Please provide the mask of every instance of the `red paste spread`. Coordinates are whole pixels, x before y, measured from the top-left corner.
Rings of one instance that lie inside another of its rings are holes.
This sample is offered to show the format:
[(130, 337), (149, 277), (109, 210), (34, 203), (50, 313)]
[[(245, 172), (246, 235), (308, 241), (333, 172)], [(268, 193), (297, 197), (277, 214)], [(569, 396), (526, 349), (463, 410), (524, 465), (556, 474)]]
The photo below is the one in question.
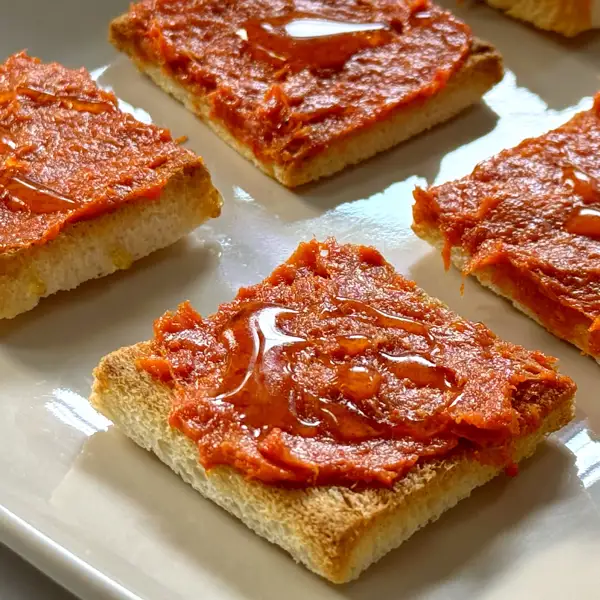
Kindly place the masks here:
[(384, 119), (406, 104), (427, 98), (437, 93), (462, 66), (470, 52), (472, 37), (468, 26), (427, 0), (272, 0), (145, 0), (131, 7), (126, 30), (113, 29), (113, 35), (125, 45), (132, 45), (143, 60), (160, 65), (182, 84), (200, 97), (208, 99), (213, 117), (221, 120), (236, 138), (252, 148), (258, 157), (279, 163), (293, 162), (318, 152), (333, 141)]
[(73, 71), (56, 64), (45, 64), (22, 53), (13, 56), (0, 66), (0, 253), (46, 242), (54, 238), (67, 223), (92, 217), (108, 211), (125, 202), (140, 198), (157, 198), (171, 175), (184, 167), (202, 165), (201, 160), (172, 141), (169, 132), (140, 122), (118, 110), (115, 95), (99, 90), (85, 70)]
[(464, 321), (396, 273), (375, 249), (341, 244), (332, 241), (302, 243), (292, 257), (261, 284), (241, 289), (235, 299), (204, 319), (187, 303), (156, 321), (152, 357), (140, 361), (140, 366), (173, 388), (175, 400), (170, 423), (198, 443), (202, 466), (231, 465), (247, 476), (270, 484), (315, 485), (391, 485), (417, 463), (463, 451), (510, 466), (512, 440), (538, 427), (541, 420), (557, 403), (573, 394), (575, 384), (554, 372), (552, 359), (499, 340), (484, 325)]
[(451, 247), (460, 246), (472, 257), (467, 273), (493, 265), (497, 273), (517, 282), (518, 299), (559, 335), (571, 340), (577, 328), (591, 329), (589, 352), (600, 355), (600, 160), (600, 93), (592, 109), (577, 115), (563, 126), (540, 137), (526, 140), (516, 147), (478, 165), (469, 177), (425, 191), (416, 189), (414, 215), (416, 226), (437, 227), (445, 238), (447, 264)]

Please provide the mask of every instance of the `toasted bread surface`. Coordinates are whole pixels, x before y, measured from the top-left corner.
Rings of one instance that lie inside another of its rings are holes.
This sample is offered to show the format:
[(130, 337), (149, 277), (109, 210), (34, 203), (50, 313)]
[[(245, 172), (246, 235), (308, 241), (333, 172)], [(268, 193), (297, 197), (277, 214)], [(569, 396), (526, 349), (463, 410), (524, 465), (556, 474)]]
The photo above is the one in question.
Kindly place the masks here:
[[(206, 472), (199, 463), (197, 448), (191, 440), (169, 425), (168, 419), (172, 406), (171, 389), (136, 367), (136, 360), (150, 355), (150, 343), (142, 343), (113, 353), (104, 358), (96, 370), (91, 402), (94, 407), (112, 421), (127, 435), (142, 447), (153, 452), (199, 492), (237, 517), (257, 533), (288, 551), (295, 560), (334, 583), (343, 583), (356, 578), (362, 571), (469, 494), (474, 489), (499, 474), (501, 467), (482, 463), (465, 456), (419, 464), (390, 489), (373, 488), (357, 491), (344, 487), (281, 488), (245, 479), (236, 471), (228, 467), (218, 467)], [(546, 435), (564, 426), (573, 416), (572, 396), (556, 403), (538, 430), (516, 441), (515, 460), (529, 457)]]
[(158, 199), (133, 201), (101, 216), (67, 225), (57, 237), (47, 243), (0, 254), (0, 318), (11, 318), (35, 307), (42, 298), (63, 290), (69, 290), (88, 280), (104, 276), (119, 270), (128, 268), (134, 261), (175, 242), (209, 218), (219, 216), (222, 199), (212, 184), (208, 172), (201, 166), (189, 171), (184, 167), (170, 179)]
[(219, 215), (221, 199), (201, 158), (178, 144), (169, 132), (154, 125), (141, 122), (120, 109), (116, 95), (99, 87), (85, 69), (74, 70), (57, 63), (46, 63), (21, 51), (0, 64), (0, 94), (3, 98), (0, 117), (0, 148), (4, 162), (0, 190), (0, 318), (11, 318), (34, 307), (42, 297), (75, 287), (86, 280), (102, 276), (127, 267), (135, 260), (176, 241), (208, 218)]

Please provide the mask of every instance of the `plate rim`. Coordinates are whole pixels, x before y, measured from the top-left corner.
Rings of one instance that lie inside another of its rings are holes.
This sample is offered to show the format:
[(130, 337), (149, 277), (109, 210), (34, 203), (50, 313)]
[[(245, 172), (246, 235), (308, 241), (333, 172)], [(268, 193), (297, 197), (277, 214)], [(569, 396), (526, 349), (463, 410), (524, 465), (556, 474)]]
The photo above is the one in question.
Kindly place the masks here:
[(142, 598), (103, 573), (31, 524), (19, 517), (0, 503), (0, 539), (5, 546), (70, 592), (81, 598), (93, 600), (144, 600)]

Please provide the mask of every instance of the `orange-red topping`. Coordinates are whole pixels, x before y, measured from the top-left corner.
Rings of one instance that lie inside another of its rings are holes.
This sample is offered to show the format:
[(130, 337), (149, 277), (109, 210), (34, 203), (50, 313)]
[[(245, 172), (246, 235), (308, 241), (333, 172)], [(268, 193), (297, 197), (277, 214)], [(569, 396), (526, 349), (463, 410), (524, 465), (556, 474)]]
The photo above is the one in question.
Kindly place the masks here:
[(137, 121), (131, 116), (119, 111), (115, 96), (98, 88), (85, 70), (73, 71), (56, 64), (45, 64), (22, 53), (13, 56), (0, 66), (0, 253), (46, 242), (54, 238), (67, 223), (89, 218), (111, 210), (122, 203), (141, 198), (152, 199), (159, 195), (170, 176), (185, 165), (201, 165), (201, 161), (172, 141), (169, 132)]
[(536, 426), (556, 401), (572, 393), (575, 384), (554, 372), (551, 359), (498, 340), (485, 326), (464, 321), (397, 274), (375, 249), (357, 246), (340, 246), (333, 241), (302, 243), (294, 255), (261, 284), (241, 289), (235, 299), (204, 320), (187, 303), (156, 321), (153, 357), (140, 362), (142, 367), (174, 388), (175, 402), (170, 422), (198, 443), (203, 466), (232, 465), (247, 476), (271, 483), (306, 485), (392, 484), (418, 462), (465, 451), (511, 464), (511, 442)]
[(270, 3), (259, 0), (144, 0), (130, 9), (127, 38), (148, 61), (158, 63), (193, 92), (207, 97), (214, 116), (223, 121), (234, 136), (252, 148), (257, 156), (280, 163), (295, 161), (318, 152), (331, 142), (383, 119), (406, 104), (430, 97), (443, 88), (450, 77), (459, 70), (469, 53), (472, 39), (470, 28), (428, 0), (276, 0)]
[[(594, 332), (593, 323), (600, 319), (600, 160), (600, 93), (592, 109), (577, 115), (563, 126), (540, 137), (526, 140), (518, 146), (482, 163), (466, 178), (425, 191), (416, 190), (414, 216), (416, 224), (428, 224), (439, 229), (445, 237), (448, 258), (450, 247), (461, 246), (472, 258), (467, 270), (471, 272), (493, 265), (499, 277), (502, 272), (513, 281), (518, 301), (527, 306), (555, 331), (570, 340), (578, 328), (586, 325)], [(590, 353), (600, 353), (600, 331), (590, 337)]]

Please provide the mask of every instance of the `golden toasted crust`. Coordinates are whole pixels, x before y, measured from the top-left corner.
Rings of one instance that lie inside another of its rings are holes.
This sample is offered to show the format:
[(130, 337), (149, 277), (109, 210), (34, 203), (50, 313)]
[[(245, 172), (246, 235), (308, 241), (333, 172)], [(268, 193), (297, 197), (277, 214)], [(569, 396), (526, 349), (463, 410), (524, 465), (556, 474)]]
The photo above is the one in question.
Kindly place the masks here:
[(11, 318), (36, 306), (40, 299), (61, 290), (72, 289), (85, 281), (128, 268), (134, 261), (175, 242), (209, 218), (219, 216), (222, 202), (220, 195), (213, 186), (205, 166), (183, 167), (173, 174), (158, 199), (133, 201), (120, 206), (116, 210), (93, 219), (68, 225), (50, 242), (0, 254), (0, 318)]
[(127, 13), (114, 20), (110, 27), (110, 40), (117, 49), (129, 55), (138, 68), (152, 79), (157, 85), (177, 99), (207, 124), (226, 142), (263, 171), (286, 186), (292, 188), (333, 174), (350, 165), (358, 163), (453, 117), (466, 108), (476, 103), (493, 85), (503, 78), (502, 58), (492, 46), (479, 40), (474, 41), (471, 54), (462, 68), (439, 93), (429, 100), (412, 103), (390, 117), (365, 130), (351, 135), (330, 145), (326, 151), (300, 162), (284, 165), (264, 161), (257, 158), (251, 148), (236, 139), (222, 122), (211, 115), (211, 108), (208, 97), (197, 95), (183, 86), (159, 65), (150, 62), (138, 51), (136, 37)]
[[(191, 440), (167, 424), (171, 406), (171, 390), (135, 367), (136, 360), (149, 354), (150, 344), (142, 343), (116, 352), (104, 358), (96, 369), (91, 400), (93, 406), (142, 447), (152, 451), (197, 490), (239, 518), (258, 534), (279, 545), (311, 570), (335, 583), (342, 583), (354, 579), (371, 564), (399, 545), (421, 527), (436, 519), (447, 509), (498, 474), (501, 469), (463, 457), (436, 461), (417, 466), (391, 489), (371, 489), (356, 491), (342, 487), (326, 487), (302, 489), (285, 489), (247, 480), (231, 468), (219, 467), (207, 473), (199, 463), (197, 448)], [(571, 397), (559, 400), (538, 431), (517, 441), (515, 457), (519, 460), (532, 454), (545, 435), (564, 426), (574, 416)]]
[(511, 17), (531, 23), (541, 29), (557, 32), (568, 37), (572, 37), (593, 27), (592, 18), (592, 3), (597, 0), (486, 0), (488, 4), (505, 12)]
[[(518, 299), (524, 282), (504, 277), (498, 277), (498, 270), (493, 266), (488, 266), (471, 273), (483, 285), (508, 300), (518, 309), (557, 337), (567, 340), (585, 353), (590, 355), (600, 363), (600, 355), (596, 355), (590, 350), (591, 344), (591, 337), (589, 329), (592, 324), (591, 319), (587, 319), (571, 328), (568, 338), (554, 327), (550, 321), (523, 304)], [(445, 242), (442, 234), (433, 224), (419, 223), (412, 226), (413, 231), (421, 238), (442, 252)], [(472, 257), (461, 247), (454, 246), (451, 250), (451, 261), (462, 273)], [(549, 314), (565, 314), (566, 309), (561, 305), (550, 298), (545, 298), (545, 311)]]

